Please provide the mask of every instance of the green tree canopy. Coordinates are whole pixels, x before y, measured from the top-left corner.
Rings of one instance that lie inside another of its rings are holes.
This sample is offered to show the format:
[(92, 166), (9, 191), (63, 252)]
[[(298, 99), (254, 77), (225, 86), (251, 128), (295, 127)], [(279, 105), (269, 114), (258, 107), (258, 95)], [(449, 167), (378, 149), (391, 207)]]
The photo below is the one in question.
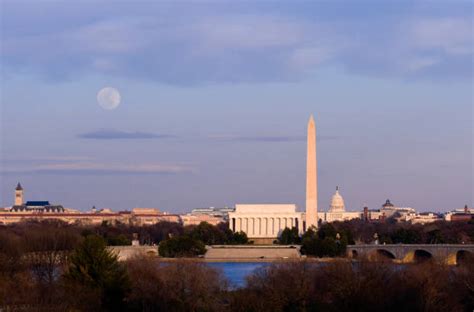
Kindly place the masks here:
[(226, 237), (223, 231), (219, 230), (219, 228), (210, 224), (206, 222), (202, 222), (191, 230), (190, 235), (194, 240), (199, 240), (205, 244), (208, 245), (224, 244), (226, 241)]
[(294, 244), (299, 244), (301, 241), (298, 231), (299, 230), (295, 227), (291, 228), (285, 228), (278, 239), (278, 243), (281, 244), (285, 245)]
[(159, 252), (160, 256), (165, 257), (191, 257), (204, 254), (206, 250), (203, 242), (199, 240), (195, 239), (188, 235), (183, 235), (179, 236), (175, 236), (161, 242), (159, 246)]
[(76, 249), (71, 257), (69, 270), (65, 277), (69, 281), (87, 288), (99, 290), (102, 295), (102, 303), (104, 310), (119, 310), (130, 284), (126, 270), (118, 261), (117, 256), (113, 254), (106, 248), (106, 244), (103, 238), (95, 235), (89, 235), (84, 240)]

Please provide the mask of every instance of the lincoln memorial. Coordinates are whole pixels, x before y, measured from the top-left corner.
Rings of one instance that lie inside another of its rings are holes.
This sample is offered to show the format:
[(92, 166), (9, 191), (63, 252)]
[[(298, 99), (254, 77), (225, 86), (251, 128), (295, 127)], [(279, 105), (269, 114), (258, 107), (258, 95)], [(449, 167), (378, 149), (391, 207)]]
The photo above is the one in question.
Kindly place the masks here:
[(237, 232), (241, 231), (245, 232), (250, 239), (256, 240), (264, 242), (266, 241), (270, 243), (278, 237), (285, 228), (290, 228), (294, 227), (298, 229), (299, 233), (303, 233), (303, 212), (297, 212), (295, 204), (237, 204), (234, 212), (229, 212), (229, 225), (232, 231)]

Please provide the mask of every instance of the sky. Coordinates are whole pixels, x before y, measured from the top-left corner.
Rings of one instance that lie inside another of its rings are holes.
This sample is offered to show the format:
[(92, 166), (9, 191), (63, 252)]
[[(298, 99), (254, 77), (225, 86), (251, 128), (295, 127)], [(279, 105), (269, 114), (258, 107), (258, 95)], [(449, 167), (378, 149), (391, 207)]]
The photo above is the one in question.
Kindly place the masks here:
[[(348, 210), (377, 209), (389, 198), (396, 206), (412, 207), (420, 211), (446, 211), (473, 205), (474, 148), (473, 75), (473, 5), (470, 1), (122, 1), (2, 1), (1, 5), (0, 166), (0, 206), (12, 206), (16, 182), (23, 184), (26, 200), (43, 200), (84, 211), (92, 207), (122, 210), (138, 207), (151, 207), (180, 214), (198, 207), (221, 207), (247, 203), (295, 203), (303, 211), (305, 198), (306, 127), (310, 115), (314, 114), (317, 130), (319, 201), (320, 210), (327, 210), (335, 188), (339, 186)], [(121, 94), (121, 104), (114, 110), (103, 109), (97, 102), (97, 93), (104, 87), (115, 87)]]

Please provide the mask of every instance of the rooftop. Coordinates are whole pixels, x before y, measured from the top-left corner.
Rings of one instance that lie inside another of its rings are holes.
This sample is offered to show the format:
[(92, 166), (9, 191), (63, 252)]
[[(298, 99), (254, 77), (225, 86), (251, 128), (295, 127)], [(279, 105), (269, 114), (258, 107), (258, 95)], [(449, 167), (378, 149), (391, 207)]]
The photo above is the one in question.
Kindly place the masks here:
[(50, 206), (50, 205), (49, 201), (27, 201), (25, 205), (26, 206)]

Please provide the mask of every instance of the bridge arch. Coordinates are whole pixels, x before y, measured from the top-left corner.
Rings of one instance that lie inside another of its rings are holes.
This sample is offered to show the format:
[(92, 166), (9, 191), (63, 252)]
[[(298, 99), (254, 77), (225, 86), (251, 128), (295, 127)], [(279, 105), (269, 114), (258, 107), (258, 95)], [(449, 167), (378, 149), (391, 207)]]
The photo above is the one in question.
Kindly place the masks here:
[(423, 262), (431, 259), (437, 262), (443, 262), (448, 265), (455, 265), (465, 263), (474, 263), (474, 244), (390, 244), (382, 245), (370, 244), (362, 245), (347, 245), (347, 256), (351, 258), (362, 258), (374, 261), (382, 261), (393, 260), (398, 263), (406, 263)]
[(385, 249), (375, 249), (368, 254), (368, 260), (373, 261), (392, 261), (397, 258), (396, 257), (393, 253)]
[(427, 250), (421, 249), (414, 249), (416, 250), (412, 250), (405, 254), (402, 260), (403, 263), (420, 263), (433, 259), (433, 257), (432, 253), (428, 252)]
[(414, 255), (413, 260), (415, 263), (419, 263), (428, 261), (433, 259), (433, 255), (429, 252), (423, 249), (418, 249), (414, 251)]

